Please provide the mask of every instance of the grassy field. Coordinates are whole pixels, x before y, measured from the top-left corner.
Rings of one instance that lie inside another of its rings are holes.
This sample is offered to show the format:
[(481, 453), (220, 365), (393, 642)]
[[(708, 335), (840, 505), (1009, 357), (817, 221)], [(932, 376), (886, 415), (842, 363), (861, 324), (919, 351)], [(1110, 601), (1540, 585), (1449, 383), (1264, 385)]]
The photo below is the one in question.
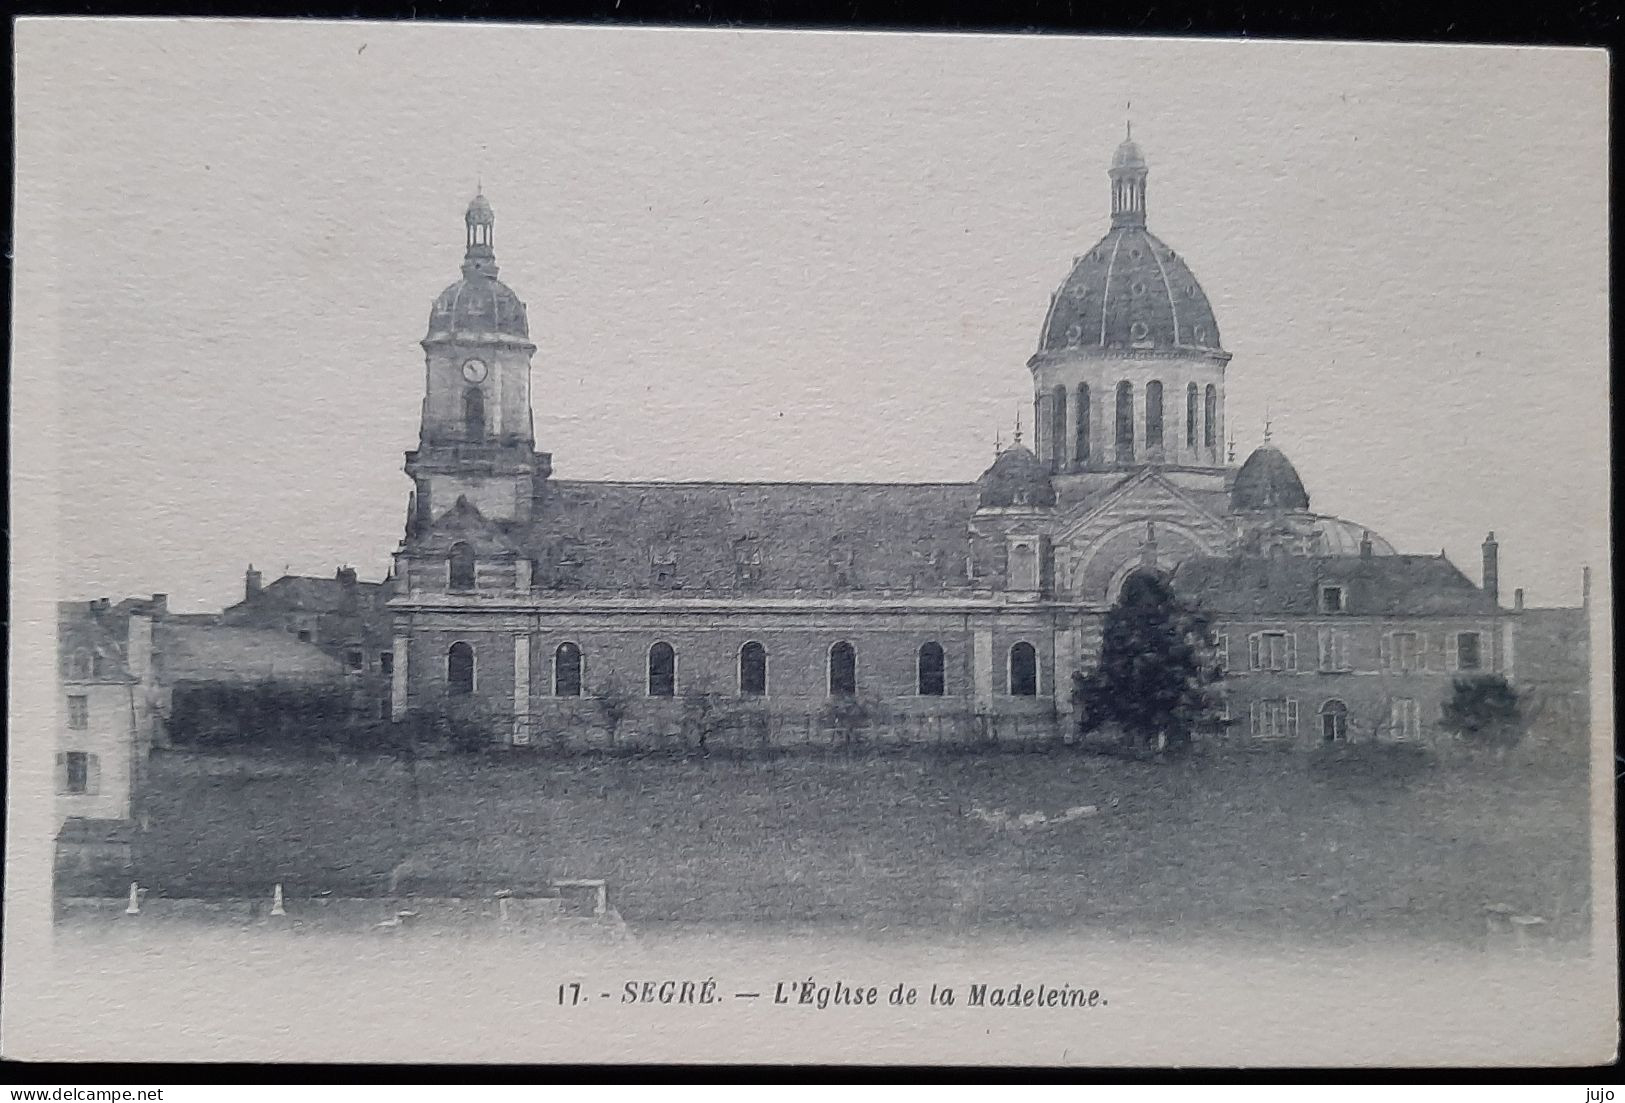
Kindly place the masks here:
[[(397, 868), (401, 892), (469, 895), (570, 877), (605, 878), (617, 907), (630, 924), (757, 921), (866, 927), (955, 926), (1103, 927), (1124, 935), (1190, 928), (1353, 936), (1391, 932), (1421, 937), (1472, 938), (1483, 931), (1483, 905), (1500, 901), (1547, 918), (1558, 938), (1583, 934), (1587, 909), (1586, 782), (1583, 773), (1517, 761), (1462, 760), (1414, 771), (1293, 753), (1201, 755), (1170, 763), (1124, 762), (1057, 748), (1041, 753), (802, 756), (767, 760), (502, 757), (428, 760), (412, 771), (394, 760), (328, 762), (157, 755), (136, 855), (138, 877), (160, 895), (263, 895), (279, 880), (291, 896), (320, 892), (382, 894)], [(1083, 804), (1099, 810), (1066, 823), (1015, 831), (988, 826), (971, 809), (1054, 815)]]

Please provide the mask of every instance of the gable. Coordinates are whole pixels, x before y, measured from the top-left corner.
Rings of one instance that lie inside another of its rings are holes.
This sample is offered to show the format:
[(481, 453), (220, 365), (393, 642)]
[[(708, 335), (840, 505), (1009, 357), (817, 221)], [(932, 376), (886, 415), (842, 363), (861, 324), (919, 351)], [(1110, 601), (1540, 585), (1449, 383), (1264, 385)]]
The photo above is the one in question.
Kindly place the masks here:
[(1149, 468), (1132, 477), (1092, 503), (1081, 515), (1062, 526), (1055, 540), (1055, 584), (1057, 591), (1082, 601), (1104, 605), (1112, 603), (1125, 576), (1149, 560), (1158, 570), (1169, 570), (1188, 557), (1221, 554), (1229, 549), (1231, 534), (1230, 524)]

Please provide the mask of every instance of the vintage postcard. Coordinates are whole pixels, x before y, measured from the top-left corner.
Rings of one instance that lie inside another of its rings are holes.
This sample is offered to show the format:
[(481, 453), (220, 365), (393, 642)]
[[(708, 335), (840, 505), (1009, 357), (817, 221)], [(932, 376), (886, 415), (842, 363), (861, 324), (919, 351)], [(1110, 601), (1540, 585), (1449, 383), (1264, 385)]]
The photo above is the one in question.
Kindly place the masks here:
[(228, 21), (24, 20), (16, 29), (17, 174), (5, 1055), (41, 1059), (372, 1062), (773, 1062), (1119, 1066), (1591, 1064), (1613, 1059), (1617, 1027), (1613, 824), (1606, 53), (1581, 50), (991, 36)]

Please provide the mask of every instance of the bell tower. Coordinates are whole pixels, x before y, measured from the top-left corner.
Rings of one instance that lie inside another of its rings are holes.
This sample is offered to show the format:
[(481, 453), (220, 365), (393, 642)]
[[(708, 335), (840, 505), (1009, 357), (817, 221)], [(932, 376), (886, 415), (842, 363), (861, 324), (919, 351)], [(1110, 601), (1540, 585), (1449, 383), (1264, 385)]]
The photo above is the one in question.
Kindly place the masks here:
[(411, 522), (426, 525), (464, 498), (491, 520), (527, 520), (537, 480), (550, 473), (550, 456), (535, 451), (530, 392), (531, 357), (533, 353), (524, 303), (499, 279), (494, 249), (494, 211), (482, 191), (469, 203), (465, 216), (466, 241), (461, 279), (444, 290), (434, 302), (422, 347), (425, 354), (425, 387), (418, 449), (406, 454), (406, 471), (415, 483)]

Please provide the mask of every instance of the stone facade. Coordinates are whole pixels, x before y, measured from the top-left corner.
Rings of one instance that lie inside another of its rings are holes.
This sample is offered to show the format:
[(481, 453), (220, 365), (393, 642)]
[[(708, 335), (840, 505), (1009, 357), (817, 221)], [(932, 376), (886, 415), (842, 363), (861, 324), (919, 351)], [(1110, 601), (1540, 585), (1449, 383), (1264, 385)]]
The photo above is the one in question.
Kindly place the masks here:
[[(1268, 440), (1238, 468), (1225, 450), (1224, 387), (1230, 361), (1208, 302), (1184, 260), (1146, 230), (1146, 164), (1137, 146), (1127, 141), (1111, 165), (1112, 226), (1053, 296), (1033, 359), (1035, 448), (1014, 439), (976, 483), (912, 484), (589, 482), (553, 478), (552, 455), (536, 450), (529, 402), (530, 343), (524, 303), (496, 278), (492, 210), (482, 195), (469, 206), (463, 276), (436, 299), (423, 343), (428, 383), (418, 447), (405, 458), (413, 489), (393, 570), (392, 714), (466, 697), (495, 717), (499, 739), (520, 744), (587, 734), (604, 693), (632, 695), (628, 730), (652, 738), (674, 730), (686, 697), (716, 693), (768, 718), (776, 738), (824, 738), (818, 717), (833, 697), (875, 698), (910, 731), (964, 729), (1053, 735), (1071, 728), (1071, 675), (1096, 661), (1104, 616), (1134, 571), (1161, 572), (1211, 610), (1230, 646), (1233, 731), (1286, 742), (1312, 742), (1328, 700), (1346, 706), (1346, 730), (1414, 737), (1435, 727), (1458, 632), (1479, 633), (1481, 669), (1514, 675), (1514, 619), (1498, 606), (1489, 546), (1484, 590), (1440, 557), (1402, 556), (1365, 526), (1315, 513), (1292, 465)], [(1287, 633), (1297, 642), (1295, 669), (1237, 668), (1254, 633)], [(1425, 669), (1395, 668), (1381, 641), (1409, 631), (1427, 640)], [(1347, 659), (1322, 672), (1318, 651), (1322, 628), (1348, 634)], [(1317, 604), (1328, 580), (1345, 579), (1347, 605), (1329, 615)], [(1225, 600), (1225, 570), (1249, 574), (1244, 600)]]

